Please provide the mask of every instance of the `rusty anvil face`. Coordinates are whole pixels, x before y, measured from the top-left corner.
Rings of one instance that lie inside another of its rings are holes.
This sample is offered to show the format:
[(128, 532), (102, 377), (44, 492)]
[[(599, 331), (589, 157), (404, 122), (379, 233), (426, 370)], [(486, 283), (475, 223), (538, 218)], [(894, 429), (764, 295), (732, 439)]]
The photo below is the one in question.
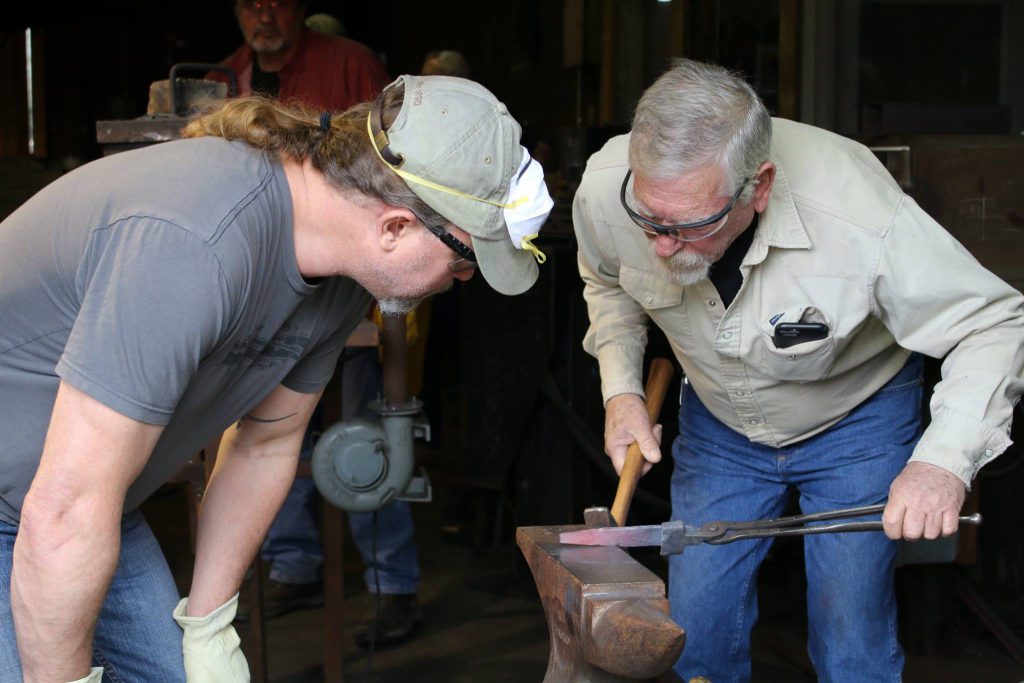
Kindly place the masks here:
[(563, 546), (557, 541), (561, 532), (587, 528), (580, 525), (547, 527), (524, 527), (517, 529), (517, 541), (532, 571), (543, 605), (549, 629), (551, 649), (544, 683), (609, 683), (654, 678), (672, 666), (682, 651), (685, 640), (685, 631), (670, 619), (664, 584), (659, 578), (618, 547)]

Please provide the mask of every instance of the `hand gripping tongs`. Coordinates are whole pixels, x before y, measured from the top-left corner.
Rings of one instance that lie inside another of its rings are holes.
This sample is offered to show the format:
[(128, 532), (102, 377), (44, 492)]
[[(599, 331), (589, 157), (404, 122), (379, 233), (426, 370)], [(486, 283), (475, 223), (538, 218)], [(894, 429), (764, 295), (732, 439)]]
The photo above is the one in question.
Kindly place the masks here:
[[(817, 534), (883, 530), (881, 519), (817, 524), (829, 520), (854, 518), (880, 513), (884, 510), (885, 504), (745, 522), (714, 521), (700, 526), (688, 525), (681, 521), (671, 521), (658, 525), (593, 528), (560, 533), (559, 540), (561, 544), (623, 547), (660, 546), (662, 556), (680, 553), (687, 547), (703, 543), (718, 545), (746, 539)], [(982, 518), (979, 513), (958, 517), (961, 524), (981, 525)]]

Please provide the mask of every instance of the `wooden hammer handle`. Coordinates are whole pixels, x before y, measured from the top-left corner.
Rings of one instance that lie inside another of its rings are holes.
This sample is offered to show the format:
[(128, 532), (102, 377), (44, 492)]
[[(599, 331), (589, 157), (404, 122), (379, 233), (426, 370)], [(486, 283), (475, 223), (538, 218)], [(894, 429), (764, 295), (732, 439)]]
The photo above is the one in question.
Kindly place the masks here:
[[(611, 510), (612, 517), (618, 526), (624, 526), (632, 498), (639, 480), (645, 460), (638, 444), (634, 442), (629, 447), (621, 473), (615, 498)], [(666, 358), (657, 358), (652, 361), (645, 390), (647, 412), (652, 425), (657, 421), (669, 383), (674, 374), (674, 365)]]

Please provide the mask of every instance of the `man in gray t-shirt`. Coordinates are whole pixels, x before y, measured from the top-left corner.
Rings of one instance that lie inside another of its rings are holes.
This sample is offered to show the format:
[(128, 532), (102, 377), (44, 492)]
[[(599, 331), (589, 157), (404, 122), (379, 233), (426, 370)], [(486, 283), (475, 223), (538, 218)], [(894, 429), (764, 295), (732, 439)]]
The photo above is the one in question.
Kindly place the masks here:
[[(187, 458), (281, 385), (295, 392), (312, 395), (324, 388), (346, 339), (370, 305), (368, 292), (348, 277), (325, 278), (315, 285), (302, 277), (296, 263), (289, 190), (283, 167), (244, 143), (204, 137), (108, 157), (58, 179), (10, 217), (0, 234), (5, 266), (0, 274), (4, 322), (0, 332), (0, 433), (7, 435), (0, 457), (0, 520), (18, 525), (23, 500), (35, 473), (58, 386), (62, 379), (126, 417), (164, 427), (151, 454), (128, 489), (124, 508), (133, 509), (171, 476)], [(113, 188), (109, 178), (122, 179)]]
[[(402, 77), (372, 105), (361, 105), (333, 119), (264, 100), (238, 100), (190, 125), (188, 139), (117, 155), (84, 166), (47, 187), (0, 224), (0, 585), (11, 587), (0, 594), (0, 679), (99, 681), (103, 666), (123, 680), (248, 681), (247, 668), (231, 625), (242, 575), (288, 489), (306, 425), (341, 350), (373, 297), (397, 314), (420, 298), (471, 276), (476, 266), (495, 289), (511, 295), (530, 287), (537, 275), (532, 237), (551, 207), (542, 179), (518, 141), (520, 128), (488, 91), (466, 80)], [(196, 565), (190, 595), (179, 603), (168, 570), (136, 508), (193, 453), (232, 424), (220, 449), (199, 521)]]

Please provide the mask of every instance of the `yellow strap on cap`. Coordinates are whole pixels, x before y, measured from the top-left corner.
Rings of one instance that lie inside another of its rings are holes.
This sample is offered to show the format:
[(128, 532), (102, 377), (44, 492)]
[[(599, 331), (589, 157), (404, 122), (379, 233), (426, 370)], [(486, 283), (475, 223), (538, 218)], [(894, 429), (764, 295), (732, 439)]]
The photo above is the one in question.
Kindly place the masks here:
[(528, 201), (528, 197), (523, 197), (510, 203), (505, 204), (474, 196), (434, 182), (403, 170), (388, 162), (380, 152), (379, 143), (372, 131), (371, 114), (367, 118), (367, 131), (373, 147), (379, 158), (400, 177), (408, 181), (442, 192), (474, 201), (485, 203), (499, 208), (508, 209), (516, 208)]
[(532, 243), (532, 240), (538, 237), (540, 233), (535, 233), (521, 238), (521, 248), (526, 251), (530, 252), (535, 258), (538, 264), (542, 264), (546, 262), (546, 256), (537, 246)]

